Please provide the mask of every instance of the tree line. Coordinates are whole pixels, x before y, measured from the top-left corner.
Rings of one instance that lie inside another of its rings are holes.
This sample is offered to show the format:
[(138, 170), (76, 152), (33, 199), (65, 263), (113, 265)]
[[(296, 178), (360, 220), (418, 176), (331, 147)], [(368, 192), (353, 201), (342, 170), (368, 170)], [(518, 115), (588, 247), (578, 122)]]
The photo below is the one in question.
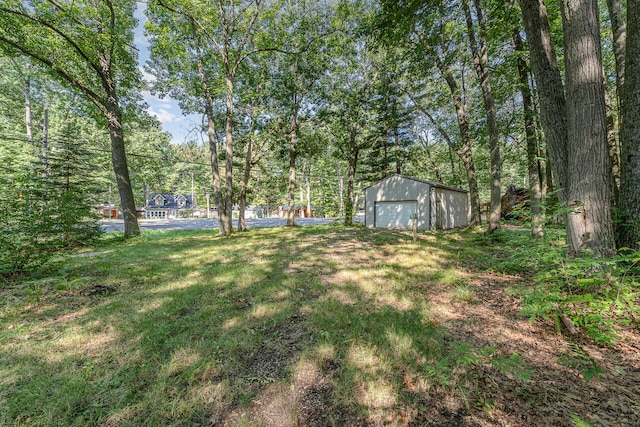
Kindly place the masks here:
[[(344, 222), (350, 225), (357, 202), (357, 188), (391, 173), (411, 174), (469, 188), (471, 224), (481, 225), (483, 198), (489, 199), (486, 228), (493, 233), (500, 228), (502, 192), (507, 185), (526, 183), (530, 198), (532, 236), (541, 237), (551, 216), (563, 218), (570, 254), (577, 255), (589, 251), (606, 258), (622, 248), (636, 249), (640, 240), (640, 190), (638, 156), (640, 100), (638, 85), (638, 2), (582, 0), (498, 2), (493, 0), (408, 1), (386, 0), (317, 0), (302, 2), (282, 0), (218, 0), (208, 3), (186, 0), (149, 0), (145, 9), (150, 61), (138, 65), (134, 37), (136, 2), (35, 0), (4, 2), (0, 9), (0, 44), (5, 62), (18, 61), (46, 74), (73, 97), (83, 113), (108, 130), (112, 172), (125, 219), (125, 237), (139, 235), (130, 165), (137, 162), (127, 157), (127, 131), (141, 114), (141, 90), (176, 99), (183, 111), (203, 117), (199, 132), (208, 149), (197, 154), (208, 170), (199, 167), (198, 176), (205, 180), (220, 216), (220, 234), (233, 232), (231, 206), (271, 197), (275, 190), (287, 195), (288, 225), (293, 225), (297, 188), (310, 193), (312, 170), (318, 175), (347, 176), (343, 182), (315, 184), (320, 193), (344, 191)], [(15, 130), (33, 140), (29, 114)], [(29, 90), (13, 93), (29, 112)], [(11, 87), (29, 88), (25, 72)], [(154, 79), (142, 81), (139, 65)], [(269, 174), (283, 179), (270, 184)], [(247, 229), (242, 216), (238, 228)]]

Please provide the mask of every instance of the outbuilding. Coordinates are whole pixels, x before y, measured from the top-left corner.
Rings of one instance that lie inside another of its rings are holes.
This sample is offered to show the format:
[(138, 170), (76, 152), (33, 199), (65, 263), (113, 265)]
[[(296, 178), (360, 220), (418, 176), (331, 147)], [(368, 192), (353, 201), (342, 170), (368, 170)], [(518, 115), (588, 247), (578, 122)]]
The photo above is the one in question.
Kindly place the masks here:
[(448, 229), (468, 225), (468, 191), (462, 189), (411, 177), (396, 174), (379, 181), (364, 189), (365, 197), (365, 223), (366, 227), (385, 228), (412, 229), (415, 220), (417, 230), (442, 229)]

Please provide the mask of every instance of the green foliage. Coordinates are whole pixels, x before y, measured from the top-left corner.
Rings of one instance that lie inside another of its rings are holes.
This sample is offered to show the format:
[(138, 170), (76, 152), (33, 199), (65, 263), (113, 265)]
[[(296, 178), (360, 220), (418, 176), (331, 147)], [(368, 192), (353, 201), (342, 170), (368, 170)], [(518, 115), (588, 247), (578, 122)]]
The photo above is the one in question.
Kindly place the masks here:
[(570, 416), (572, 423), (574, 427), (593, 427), (588, 423), (581, 419), (578, 415), (574, 414), (570, 414)]
[(578, 370), (588, 383), (592, 378), (596, 377), (605, 372), (600, 368), (599, 368), (594, 358), (581, 346), (577, 343), (573, 342), (569, 342), (569, 348), (570, 352), (564, 354), (557, 362), (558, 364)]
[(94, 201), (91, 196), (96, 190), (90, 164), (91, 154), (81, 144), (71, 140), (73, 132), (70, 128), (59, 142), (51, 146), (50, 152), (44, 157), (30, 156), (15, 149), (4, 149), (0, 151), (0, 163), (16, 165), (0, 174), (0, 186), (5, 189), (0, 194), (0, 275), (32, 270), (43, 265), (59, 250), (71, 248), (90, 243), (100, 236), (101, 232), (94, 210)]
[(526, 369), (527, 363), (518, 353), (512, 353), (509, 357), (496, 352), (497, 347), (493, 346), (487, 347), (475, 348), (471, 342), (465, 342), (463, 343), (453, 343), (448, 355), (424, 366), (424, 370), (426, 374), (434, 383), (445, 386), (450, 386), (454, 377), (463, 377), (469, 374), (469, 370), (473, 367), (481, 364), (485, 364), (491, 366), (498, 372), (503, 375), (507, 375), (511, 374), (517, 379), (525, 383), (529, 381), (533, 373), (532, 369)]
[[(640, 307), (637, 303), (640, 294), (639, 267), (640, 253), (622, 254), (607, 260), (597, 258), (587, 255), (577, 258), (570, 258), (566, 256), (564, 244), (560, 243), (563, 239), (563, 233), (557, 231), (558, 239), (533, 240), (523, 235), (508, 234), (503, 243), (491, 256), (492, 268), (497, 271), (514, 274), (528, 273), (533, 277), (534, 283), (513, 288), (511, 294), (522, 297), (522, 314), (533, 320), (538, 319), (554, 320), (558, 312), (566, 313), (574, 324), (597, 342), (603, 344), (611, 344), (616, 341), (620, 328), (635, 322), (640, 314)], [(547, 236), (554, 234), (554, 230), (548, 230)]]

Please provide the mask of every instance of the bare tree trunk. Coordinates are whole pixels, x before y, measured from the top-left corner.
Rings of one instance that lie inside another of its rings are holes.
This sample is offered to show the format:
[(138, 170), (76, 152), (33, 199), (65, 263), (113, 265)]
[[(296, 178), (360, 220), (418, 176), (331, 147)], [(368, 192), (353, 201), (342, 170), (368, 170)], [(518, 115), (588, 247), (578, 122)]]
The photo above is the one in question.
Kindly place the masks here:
[[(197, 56), (197, 65), (203, 97), (205, 102), (205, 110), (207, 122), (207, 133), (209, 145), (210, 162), (212, 174), (213, 186), (213, 202), (216, 207), (218, 223), (219, 235), (227, 235), (226, 222), (220, 220), (221, 214), (224, 215), (225, 206), (222, 196), (222, 190), (218, 159), (217, 138), (215, 130), (215, 118), (213, 108), (213, 98), (209, 90), (208, 80), (204, 70), (203, 59), (195, 26), (192, 22), (192, 33)], [(210, 213), (209, 206), (208, 207), (207, 216), (209, 219)], [(207, 195), (207, 201), (209, 204), (209, 199)]]
[(226, 229), (226, 223), (220, 220), (220, 216), (224, 211), (224, 202), (222, 196), (222, 191), (221, 178), (219, 168), (217, 149), (217, 139), (215, 129), (213, 110), (211, 105), (207, 105), (207, 132), (209, 144), (209, 150), (213, 184), (213, 202), (215, 207), (216, 205), (219, 233), (221, 235), (227, 234)]
[(247, 190), (252, 163), (253, 139), (253, 131), (255, 127), (255, 118), (252, 117), (252, 122), (250, 135), (245, 150), (245, 160), (243, 174), (243, 178), (241, 183), (239, 208), (238, 231), (247, 231), (245, 217), (245, 213), (247, 202)]
[(227, 75), (225, 79), (226, 87), (226, 106), (225, 129), (225, 205), (224, 214), (219, 218), (219, 222), (225, 222), (225, 234), (230, 235), (233, 231), (232, 215), (233, 203), (233, 173), (232, 175), (233, 164), (233, 82), (232, 78)]
[(357, 129), (354, 125), (351, 130), (350, 135), (350, 140), (348, 160), (347, 185), (347, 198), (345, 204), (345, 216), (344, 225), (349, 226), (353, 225), (353, 218), (355, 199), (355, 177), (359, 152), (359, 148), (357, 144)]
[(41, 154), (42, 158), (42, 166), (43, 168), (42, 175), (45, 179), (49, 174), (49, 164), (48, 160), (49, 156), (49, 113), (48, 108), (44, 108), (44, 113), (43, 127), (42, 146)]
[(612, 163), (614, 202), (616, 207), (619, 203), (620, 179), (620, 159), (619, 154), (620, 140), (619, 136), (624, 123), (624, 112), (621, 106), (621, 98), (623, 95), (625, 76), (626, 25), (624, 20), (622, 4), (621, 0), (607, 0), (607, 6), (612, 29), (613, 44), (613, 48), (616, 66), (616, 94), (618, 115), (617, 132), (614, 110), (609, 94), (606, 91), (607, 121), (607, 125), (609, 129), (609, 153)]
[[(444, 183), (444, 181), (440, 171), (439, 167), (433, 159), (429, 147), (428, 132), (425, 132), (425, 137), (419, 136), (423, 146), (424, 146), (426, 154), (427, 154), (427, 158), (433, 169), (436, 176), (436, 180), (441, 183)], [(452, 162), (452, 174), (453, 172), (453, 160)], [(450, 146), (448, 150), (451, 150)], [(451, 159), (452, 161), (452, 156)], [(450, 152), (451, 155), (451, 151)]]
[(620, 176), (620, 166), (618, 144), (615, 126), (615, 119), (610, 96), (605, 82), (603, 83), (605, 102), (607, 137), (608, 154), (611, 162), (612, 172), (612, 180), (611, 184), (612, 192), (612, 206), (617, 206), (619, 198)]
[(336, 169), (336, 173), (338, 176), (338, 182), (339, 204), (339, 216), (342, 217), (344, 216), (344, 180), (341, 172), (337, 166)]
[[(450, 147), (460, 159), (466, 171), (469, 188), (471, 215), (471, 226), (481, 225), (481, 220), (480, 203), (475, 166), (472, 153), (468, 111), (463, 99), (458, 85), (449, 66), (444, 63), (437, 55), (432, 55), (449, 88), (455, 108), (462, 143), (458, 146), (451, 140), (446, 132), (438, 122), (433, 117), (412, 98), (414, 103), (427, 117), (445, 139)], [(453, 171), (453, 161), (452, 163), (452, 173)]]
[(520, 35), (519, 29), (515, 29), (513, 33), (513, 38), (516, 52), (520, 54), (517, 59), (517, 65), (520, 81), (520, 91), (523, 99), (525, 132), (527, 141), (527, 158), (529, 181), (529, 188), (532, 216), (532, 228), (531, 233), (534, 238), (540, 238), (544, 236), (544, 208), (540, 178), (540, 170), (538, 160), (538, 143), (534, 120), (535, 114), (529, 83), (527, 62), (523, 55), (524, 53), (524, 45)]
[(571, 234), (570, 249), (574, 255), (579, 255), (586, 249), (592, 249), (597, 256), (608, 257), (615, 254), (615, 246), (611, 210), (611, 166), (608, 153), (606, 119), (604, 95), (604, 80), (601, 55), (600, 32), (597, 0), (562, 0), (562, 7), (566, 76), (568, 140), (568, 168), (569, 174), (568, 205), (572, 210), (568, 215), (568, 230)]
[(531, 65), (537, 83), (539, 98), (541, 123), (547, 140), (551, 163), (557, 182), (560, 201), (564, 203), (567, 199), (566, 193), (568, 189), (568, 170), (567, 131), (564, 90), (555, 52), (552, 41), (546, 8), (543, 0), (520, 0), (524, 24), (529, 45)]
[(398, 127), (396, 124), (394, 127), (395, 155), (396, 153), (396, 172), (399, 176), (400, 175), (402, 170), (401, 167), (402, 167), (400, 157), (401, 159), (401, 151), (399, 134)]
[(465, 12), (468, 36), (476, 72), (482, 91), (489, 135), (491, 174), (491, 198), (488, 231), (492, 232), (500, 229), (501, 207), (501, 162), (499, 136), (495, 105), (490, 80), (487, 43), (486, 38), (486, 28), (479, 0), (474, 0), (476, 15), (480, 29), (479, 36), (480, 46), (478, 46), (475, 35), (475, 31), (470, 9), (469, 0), (464, 0), (463, 5)]
[(294, 108), (291, 115), (289, 138), (289, 171), (288, 194), (288, 213), (286, 226), (288, 227), (295, 226), (295, 191), (296, 171), (297, 149), (297, 109)]
[(25, 98), (25, 120), (27, 140), (30, 145), (33, 144), (32, 118), (31, 93), (31, 81), (28, 76), (25, 80), (24, 94)]
[[(620, 107), (620, 100), (625, 79), (625, 65), (626, 29), (626, 25), (624, 20), (622, 4), (621, 0), (607, 0), (607, 5), (612, 29), (613, 43), (613, 47), (616, 65), (616, 81), (618, 105)], [(619, 115), (620, 119), (620, 126), (622, 123), (622, 115)]]
[(640, 2), (631, 0), (627, 4), (627, 29), (625, 79), (621, 100), (621, 112), (624, 117), (621, 134), (621, 176), (620, 205), (622, 224), (618, 229), (618, 246), (636, 249), (640, 248), (640, 90)]
[(305, 175), (305, 179), (304, 180), (305, 184), (306, 202), (306, 210), (305, 217), (309, 218), (312, 217), (311, 212), (311, 189), (310, 168), (309, 161), (305, 157), (303, 165), (303, 171)]
[[(136, 213), (135, 202), (128, 170), (126, 156), (122, 126), (122, 114), (117, 102), (113, 102), (106, 105), (107, 110), (106, 114), (111, 144), (112, 162), (118, 188), (123, 216), (124, 226), (124, 236), (128, 238), (140, 235)], [(110, 98), (115, 100), (115, 94), (112, 93)]]

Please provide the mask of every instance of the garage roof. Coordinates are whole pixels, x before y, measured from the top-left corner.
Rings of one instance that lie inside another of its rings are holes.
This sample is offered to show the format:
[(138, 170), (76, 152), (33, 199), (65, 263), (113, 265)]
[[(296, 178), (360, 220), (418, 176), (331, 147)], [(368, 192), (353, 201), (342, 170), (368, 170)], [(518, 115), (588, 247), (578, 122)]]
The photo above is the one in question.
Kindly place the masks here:
[(397, 177), (422, 183), (427, 184), (434, 187), (446, 189), (461, 192), (468, 193), (468, 190), (456, 187), (449, 186), (439, 183), (434, 182), (412, 177), (406, 176), (399, 174), (395, 174), (387, 177), (368, 186), (363, 189), (364, 190), (377, 185), (387, 180), (392, 178)]

